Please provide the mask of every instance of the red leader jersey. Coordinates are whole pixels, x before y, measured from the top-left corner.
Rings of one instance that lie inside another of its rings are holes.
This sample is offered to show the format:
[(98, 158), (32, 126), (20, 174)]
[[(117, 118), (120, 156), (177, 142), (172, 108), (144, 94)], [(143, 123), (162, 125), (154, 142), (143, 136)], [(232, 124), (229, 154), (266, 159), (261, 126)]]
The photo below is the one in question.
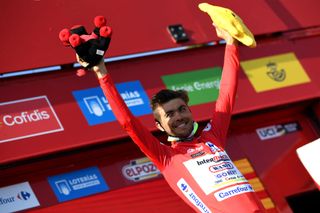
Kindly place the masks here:
[(208, 213), (226, 212), (231, 213), (235, 212), (239, 213), (262, 212), (263, 208), (252, 187), (236, 167), (225, 151), (224, 148), (232, 110), (234, 104), (237, 85), (237, 77), (239, 68), (238, 47), (233, 45), (226, 45), (224, 60), (224, 64), (220, 86), (220, 91), (219, 96), (216, 102), (216, 106), (212, 113), (212, 119), (198, 136), (194, 136), (189, 140), (180, 140), (172, 142), (171, 147), (160, 143), (158, 139), (152, 135), (150, 131), (136, 118), (132, 114), (117, 91), (113, 82), (109, 74), (100, 79), (100, 85), (117, 119), (133, 140), (139, 147), (154, 163), (162, 173), (167, 182), (176, 193), (197, 212)]

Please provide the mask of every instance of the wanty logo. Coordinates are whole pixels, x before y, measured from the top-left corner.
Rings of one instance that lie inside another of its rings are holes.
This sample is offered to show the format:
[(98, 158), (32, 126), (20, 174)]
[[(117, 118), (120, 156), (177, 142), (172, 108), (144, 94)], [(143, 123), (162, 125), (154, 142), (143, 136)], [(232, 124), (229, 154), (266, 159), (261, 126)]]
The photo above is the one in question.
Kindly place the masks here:
[(286, 76), (286, 73), (284, 69), (280, 69), (280, 71), (277, 67), (277, 64), (274, 62), (270, 62), (266, 64), (268, 71), (267, 70), (267, 75), (273, 80), (278, 81), (276, 82), (281, 82), (285, 80)]

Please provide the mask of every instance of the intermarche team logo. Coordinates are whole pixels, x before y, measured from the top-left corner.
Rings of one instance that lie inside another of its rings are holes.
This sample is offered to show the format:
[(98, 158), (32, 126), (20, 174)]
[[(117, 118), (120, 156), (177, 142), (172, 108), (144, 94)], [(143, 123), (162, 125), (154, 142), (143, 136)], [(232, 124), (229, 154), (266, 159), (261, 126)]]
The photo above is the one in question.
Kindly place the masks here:
[(106, 183), (102, 175), (97, 167), (90, 167), (88, 168), (71, 172), (54, 176), (48, 177), (48, 181), (56, 196), (59, 202), (62, 202), (98, 193), (108, 191), (110, 187)]
[[(86, 90), (73, 91), (73, 95), (75, 98), (81, 110), (90, 126), (108, 122), (115, 121), (116, 119), (113, 113), (109, 103), (105, 97), (101, 88), (97, 86), (96, 88), (84, 89)], [(135, 116), (139, 116), (149, 114), (151, 113), (150, 103), (148, 97), (139, 81), (131, 81), (133, 82), (128, 82), (117, 84), (116, 83), (116, 87), (124, 101), (131, 111)]]
[(262, 92), (275, 89), (306, 83), (310, 82), (310, 79), (294, 53), (287, 53), (266, 57), (241, 62), (242, 67), (249, 80), (253, 86), (256, 92)]
[(16, 184), (0, 188), (0, 211), (1, 213), (14, 212), (23, 210), (35, 207), (40, 206), (40, 205), (29, 183), (28, 182), (24, 182), (22, 183)]
[(175, 74), (162, 76), (161, 78), (168, 89), (175, 90), (187, 90), (190, 100), (189, 105), (195, 105), (215, 101), (218, 97), (220, 88), (220, 84), (222, 69), (219, 67), (215, 67), (213, 68), (203, 69)]
[(51, 104), (46, 96), (40, 96), (6, 102), (0, 103), (0, 143), (26, 138), (63, 131), (64, 129), (53, 108)]

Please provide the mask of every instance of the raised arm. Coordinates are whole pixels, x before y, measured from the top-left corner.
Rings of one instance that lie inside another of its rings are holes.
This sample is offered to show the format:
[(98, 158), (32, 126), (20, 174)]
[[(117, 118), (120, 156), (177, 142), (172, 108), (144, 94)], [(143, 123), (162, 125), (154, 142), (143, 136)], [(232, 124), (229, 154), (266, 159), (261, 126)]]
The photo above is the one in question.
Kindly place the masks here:
[[(117, 90), (113, 82), (109, 73), (108, 73), (103, 61), (101, 61), (98, 65), (93, 67), (92, 69), (95, 73), (100, 83), (100, 85), (111, 107), (114, 114), (121, 125), (131, 138), (139, 147), (155, 164), (161, 171), (164, 164), (169, 161), (170, 152), (171, 148), (161, 144), (157, 138), (152, 135), (146, 127), (142, 125), (138, 119), (134, 117)], [(78, 59), (79, 63), (84, 63), (79, 59)]]
[(239, 66), (239, 61), (237, 41), (232, 38), (228, 33), (222, 30), (217, 29), (217, 35), (222, 38), (226, 40), (226, 45), (224, 58), (224, 62), (221, 80), (220, 85), (220, 90), (218, 100), (217, 98), (215, 109), (212, 116), (211, 124), (213, 133), (220, 143), (221, 146), (224, 147), (226, 142), (226, 138), (230, 122), (232, 110), (235, 102), (235, 98), (237, 89), (238, 78)]

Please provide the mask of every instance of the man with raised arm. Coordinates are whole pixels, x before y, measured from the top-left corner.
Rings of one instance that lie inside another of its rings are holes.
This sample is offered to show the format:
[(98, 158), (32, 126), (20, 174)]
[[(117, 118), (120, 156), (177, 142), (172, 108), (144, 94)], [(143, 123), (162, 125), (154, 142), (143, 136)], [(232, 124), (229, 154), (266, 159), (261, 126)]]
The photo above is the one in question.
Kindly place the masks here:
[[(197, 212), (210, 213), (216, 213), (220, 212), (235, 213), (264, 212), (263, 208), (252, 187), (236, 167), (225, 151), (226, 138), (236, 94), (239, 64), (237, 41), (226, 31), (216, 28), (217, 35), (226, 41), (224, 61), (219, 96), (216, 102), (216, 106), (212, 111), (212, 119), (202, 131), (198, 130), (198, 124), (194, 120), (188, 104), (189, 98), (185, 91), (162, 90), (153, 96), (151, 102), (157, 128), (167, 133), (171, 146), (161, 144), (159, 140), (151, 134), (147, 128), (143, 126), (139, 120), (133, 116), (116, 89), (111, 77), (102, 61), (92, 68), (98, 78), (101, 87), (117, 119), (128, 134), (141, 150), (157, 166), (172, 189), (188, 204)], [(78, 58), (79, 63), (85, 66), (85, 62)]]

